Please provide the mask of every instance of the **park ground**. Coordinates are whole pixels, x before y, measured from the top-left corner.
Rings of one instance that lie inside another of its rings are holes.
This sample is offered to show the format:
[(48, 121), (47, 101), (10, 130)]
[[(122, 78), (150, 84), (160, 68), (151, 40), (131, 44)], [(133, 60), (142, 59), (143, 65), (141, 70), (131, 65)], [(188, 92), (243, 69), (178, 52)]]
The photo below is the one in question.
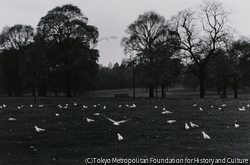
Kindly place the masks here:
[[(172, 98), (160, 99), (149, 99), (145, 97), (140, 98), (139, 96), (134, 100), (131, 98), (114, 98), (115, 91), (106, 91), (105, 97), (101, 97), (100, 93), (104, 91), (97, 92), (89, 94), (93, 97), (74, 97), (70, 98), (60, 97), (38, 97), (37, 104), (33, 104), (33, 97), (1, 97), (0, 105), (3, 104), (7, 106), (0, 108), (0, 116), (1, 128), (0, 140), (1, 151), (0, 164), (85, 164), (86, 158), (140, 158), (144, 159), (155, 158), (168, 158), (183, 159), (187, 158), (228, 159), (249, 159), (250, 151), (250, 107), (247, 106), (250, 102), (248, 94), (240, 93), (238, 99), (229, 98), (225, 99), (218, 98), (218, 95), (212, 94), (208, 97), (204, 99), (198, 99), (198, 93), (176, 91), (175, 93), (172, 89)], [(117, 126), (112, 124), (106, 117), (116, 120), (129, 120)], [(200, 127), (186, 130), (184, 125), (191, 121)], [(210, 140), (203, 139), (201, 131), (205, 131), (210, 136)], [(34, 125), (45, 129), (45, 132), (36, 132)], [(162, 114), (163, 108), (172, 112), (172, 114)], [(124, 138), (121, 142), (117, 138), (117, 133), (121, 134)], [(130, 97), (132, 89), (127, 91), (120, 91), (117, 93), (129, 93)], [(169, 124), (167, 120), (176, 120), (174, 124)], [(93, 122), (87, 122), (87, 118), (95, 120)], [(246, 111), (239, 111), (244, 106)], [(136, 107), (128, 107), (135, 103)], [(8, 120), (13, 117), (17, 120)], [(236, 123), (239, 127), (235, 128)]]

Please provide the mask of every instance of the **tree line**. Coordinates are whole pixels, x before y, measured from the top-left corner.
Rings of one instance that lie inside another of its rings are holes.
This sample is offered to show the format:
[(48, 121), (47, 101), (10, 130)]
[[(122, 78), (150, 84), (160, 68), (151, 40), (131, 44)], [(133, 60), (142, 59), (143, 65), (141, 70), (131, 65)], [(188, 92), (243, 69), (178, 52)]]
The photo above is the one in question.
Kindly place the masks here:
[[(222, 97), (226, 97), (226, 90), (229, 85), (234, 91), (234, 97), (238, 98), (237, 91), (241, 83), (245, 86), (249, 86), (250, 52), (249, 53), (250, 44), (249, 39), (243, 37), (239, 39), (234, 39), (234, 31), (229, 25), (229, 15), (232, 13), (224, 7), (222, 2), (205, 0), (195, 8), (190, 8), (179, 12), (168, 20), (154, 11), (150, 11), (140, 15), (133, 23), (129, 25), (126, 31), (127, 36), (123, 38), (121, 43), (124, 47), (124, 52), (131, 54), (131, 58), (139, 63), (143, 68), (143, 76), (149, 87), (149, 97), (154, 97), (154, 88), (157, 92), (157, 86), (164, 85), (171, 75), (175, 69), (172, 66), (182, 65), (183, 67), (177, 72), (185, 74), (182, 80), (188, 80), (188, 73), (192, 74), (191, 76), (197, 78), (200, 92), (200, 98), (204, 98), (208, 81), (212, 82), (213, 86), (222, 87), (223, 91)], [(174, 64), (170, 63), (176, 60)]]
[(0, 58), (2, 83), (9, 96), (21, 96), (21, 94), (30, 90), (35, 97), (36, 95), (36, 91), (37, 87), (39, 96), (46, 96), (47, 91), (55, 92), (55, 96), (59, 92), (64, 92), (68, 98), (78, 92), (84, 91), (84, 89), (90, 87), (95, 76), (98, 72), (98, 63), (99, 53), (95, 46), (97, 43), (99, 34), (97, 28), (88, 24), (88, 18), (84, 16), (78, 7), (68, 4), (61, 7), (56, 7), (48, 12), (45, 16), (41, 18), (37, 26), (36, 31), (30, 26), (17, 24), (12, 27), (5, 27), (0, 35)]
[(234, 97), (237, 98), (237, 89), (241, 86), (249, 86), (250, 56), (250, 42), (248, 38), (242, 37), (236, 40), (234, 36), (234, 31), (229, 25), (228, 19), (231, 12), (226, 9), (221, 2), (204, 0), (198, 7), (190, 8), (179, 12), (168, 20), (159, 14), (153, 11), (149, 11), (139, 15), (137, 19), (126, 28), (126, 36), (122, 38), (121, 45), (124, 49), (124, 53), (129, 55), (129, 58), (125, 59), (119, 67), (118, 63), (111, 67), (103, 67), (98, 65), (99, 51), (95, 48), (98, 42), (99, 33), (97, 28), (88, 24), (88, 18), (86, 18), (78, 7), (69, 4), (54, 8), (41, 18), (37, 26), (36, 30), (30, 26), (17, 24), (12, 27), (5, 27), (0, 35), (0, 70), (2, 93), (6, 93), (10, 96), (21, 96), (22, 94), (31, 92), (36, 101), (36, 89), (39, 96), (45, 96), (48, 91), (54, 93), (56, 97), (58, 93), (64, 93), (68, 97), (83, 93), (88, 90), (122, 88), (132, 87), (133, 70), (137, 70), (135, 71), (137, 81), (135, 85), (149, 89), (149, 97), (158, 97), (157, 88), (161, 88), (161, 94), (164, 99), (166, 87), (178, 83), (188, 87), (199, 87), (200, 93), (200, 98), (204, 98), (207, 89), (216, 87), (218, 91), (223, 90), (222, 97), (226, 97), (226, 92), (229, 85), (234, 91)]

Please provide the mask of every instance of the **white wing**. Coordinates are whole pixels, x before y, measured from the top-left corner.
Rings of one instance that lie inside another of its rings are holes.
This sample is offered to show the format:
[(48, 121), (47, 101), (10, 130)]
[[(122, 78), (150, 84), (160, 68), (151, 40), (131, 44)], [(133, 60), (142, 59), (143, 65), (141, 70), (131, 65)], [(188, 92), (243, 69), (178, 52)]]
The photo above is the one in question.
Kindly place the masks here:
[(108, 120), (114, 123), (117, 122), (115, 121), (110, 118), (106, 117)]
[(121, 124), (119, 123), (124, 123), (128, 121), (129, 120), (124, 120), (116, 122), (118, 123)]

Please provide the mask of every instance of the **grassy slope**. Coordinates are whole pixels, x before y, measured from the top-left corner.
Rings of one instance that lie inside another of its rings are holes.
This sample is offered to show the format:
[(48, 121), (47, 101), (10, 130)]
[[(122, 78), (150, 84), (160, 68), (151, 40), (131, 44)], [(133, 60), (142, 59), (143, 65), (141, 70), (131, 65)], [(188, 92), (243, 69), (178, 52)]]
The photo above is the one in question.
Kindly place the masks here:
[[(37, 104), (30, 108), (29, 106), (33, 98), (6, 98), (1, 99), (0, 104), (4, 103), (8, 107), (0, 109), (0, 120), (1, 124), (0, 145), (1, 151), (0, 164), (83, 164), (86, 157), (121, 158), (186, 158), (222, 158), (226, 157), (233, 158), (249, 158), (250, 152), (250, 123), (249, 116), (250, 108), (246, 108), (246, 112), (239, 112), (238, 107), (246, 106), (250, 101), (248, 100), (235, 100), (205, 99), (201, 100), (187, 99), (169, 99), (165, 100), (147, 99), (138, 99), (134, 101), (130, 99), (96, 98), (39, 98), (38, 102), (45, 107), (39, 108)], [(97, 112), (102, 113), (115, 120), (122, 120), (129, 117), (132, 120), (119, 126), (115, 126), (101, 115), (99, 116), (92, 115)], [(183, 124), (191, 121), (201, 127), (187, 130), (186, 131)], [(173, 112), (173, 114), (167, 115), (162, 115), (161, 112), (163, 107)], [(204, 131), (212, 138), (209, 140), (204, 140), (200, 131)], [(46, 129), (46, 131), (39, 133), (34, 130), (34, 125)], [(69, 105), (67, 109), (58, 109), (57, 104), (65, 105), (67, 102)], [(120, 133), (124, 137), (124, 141), (118, 141), (116, 133)], [(136, 103), (137, 108), (129, 108), (124, 105), (130, 104)], [(178, 121), (172, 125), (166, 122), (172, 118)], [(218, 109), (224, 102), (227, 106), (220, 111)], [(95, 122), (88, 123), (86, 120), (87, 117), (95, 120)], [(7, 121), (11, 117), (16, 118), (16, 121)], [(82, 110), (82, 105), (88, 105), (87, 109)], [(235, 122), (239, 124), (239, 128), (234, 127)], [(78, 102), (77, 106), (73, 106), (73, 101)], [(16, 108), (21, 105), (25, 106), (21, 109)], [(205, 111), (199, 110), (200, 105)], [(101, 106), (94, 107), (97, 103)], [(35, 150), (29, 147), (34, 146)], [(192, 105), (196, 103), (196, 108)], [(215, 108), (210, 108), (212, 104)], [(54, 115), (59, 112), (59, 116)], [(104, 104), (107, 108), (103, 109)], [(121, 108), (117, 107), (122, 104)], [(154, 108), (157, 104), (158, 108)]]

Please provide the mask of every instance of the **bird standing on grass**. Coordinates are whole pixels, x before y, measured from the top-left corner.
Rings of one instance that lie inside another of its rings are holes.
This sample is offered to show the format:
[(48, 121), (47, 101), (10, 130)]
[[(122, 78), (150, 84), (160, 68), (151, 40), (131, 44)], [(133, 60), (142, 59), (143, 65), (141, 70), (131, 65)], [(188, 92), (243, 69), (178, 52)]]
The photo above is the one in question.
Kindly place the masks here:
[(190, 121), (190, 125), (193, 129), (195, 127), (199, 127), (199, 126), (191, 122)]
[(118, 139), (119, 141), (123, 140), (123, 137), (118, 133), (117, 132)]
[(185, 125), (185, 129), (189, 129), (190, 128), (186, 122)]
[(95, 120), (87, 118), (87, 122), (94, 122)]
[(202, 132), (204, 139), (210, 139), (210, 136), (208, 135), (203, 131)]
[(239, 124), (235, 124), (235, 128), (238, 128), (239, 126)]
[(166, 122), (171, 124), (177, 121), (175, 120), (169, 120)]
[(34, 126), (35, 130), (38, 132), (44, 132), (46, 130), (41, 128), (40, 128), (36, 126)]

